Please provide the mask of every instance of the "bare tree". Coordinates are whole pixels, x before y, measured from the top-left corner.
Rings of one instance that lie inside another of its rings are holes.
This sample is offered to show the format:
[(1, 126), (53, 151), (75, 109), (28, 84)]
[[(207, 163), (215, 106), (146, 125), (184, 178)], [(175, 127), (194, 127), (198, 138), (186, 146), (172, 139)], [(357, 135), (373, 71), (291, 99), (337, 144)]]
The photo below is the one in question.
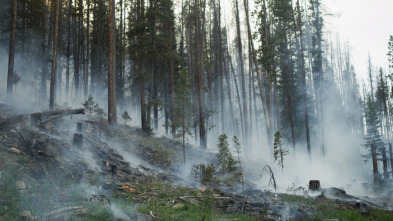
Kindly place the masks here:
[(10, 99), (12, 95), (13, 81), (14, 64), (15, 44), (15, 39), (16, 19), (16, 14), (17, 4), (17, 0), (13, 0), (12, 2), (11, 17), (11, 31), (10, 38), (9, 57), (8, 71), (7, 84), (7, 97)]
[(53, 44), (53, 50), (52, 67), (51, 74), (50, 93), (50, 99), (49, 108), (52, 109), (54, 108), (54, 100), (55, 94), (54, 96), (55, 90), (54, 92), (55, 86), (56, 73), (57, 55), (57, 46), (58, 30), (59, 4), (59, 0), (54, 0), (55, 5), (54, 18), (54, 25)]
[(112, 124), (116, 122), (116, 52), (115, 25), (116, 27), (115, 20), (115, 0), (109, 0), (108, 28), (109, 34), (108, 46), (109, 50), (109, 62), (108, 67), (109, 65), (108, 76), (108, 124)]

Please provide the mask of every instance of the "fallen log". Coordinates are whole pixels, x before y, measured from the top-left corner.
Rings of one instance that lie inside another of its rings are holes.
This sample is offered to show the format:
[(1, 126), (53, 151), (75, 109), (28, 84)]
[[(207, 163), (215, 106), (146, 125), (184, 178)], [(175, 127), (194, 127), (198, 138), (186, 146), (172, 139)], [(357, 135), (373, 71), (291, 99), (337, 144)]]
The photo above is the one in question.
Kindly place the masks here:
[[(81, 109), (74, 109), (56, 110), (50, 111), (40, 112), (25, 114), (18, 115), (16, 116), (3, 119), (0, 119), (0, 128), (2, 127), (11, 125), (26, 121), (30, 118), (32, 125), (35, 125), (42, 121), (43, 117), (50, 116), (55, 116), (59, 115), (62, 117), (67, 115), (76, 114), (85, 114), (83, 108), (79, 108)], [(59, 118), (60, 117), (55, 117), (51, 119), (47, 121), (47, 122), (51, 120)]]

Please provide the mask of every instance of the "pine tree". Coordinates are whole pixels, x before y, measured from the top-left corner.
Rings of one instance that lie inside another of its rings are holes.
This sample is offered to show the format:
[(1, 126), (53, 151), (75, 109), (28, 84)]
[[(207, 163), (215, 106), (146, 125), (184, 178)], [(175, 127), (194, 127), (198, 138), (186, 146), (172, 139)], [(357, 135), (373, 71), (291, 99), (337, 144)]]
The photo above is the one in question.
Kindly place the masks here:
[(370, 154), (363, 155), (366, 161), (371, 157), (372, 159), (373, 166), (374, 182), (377, 183), (379, 182), (379, 175), (377, 161), (377, 149), (379, 148), (383, 148), (384, 146), (380, 133), (380, 125), (381, 123), (379, 119), (379, 115), (376, 108), (374, 103), (370, 95), (367, 96), (366, 105), (366, 115), (367, 134), (365, 138), (366, 143), (363, 145), (366, 149), (370, 149)]
[(392, 68), (393, 68), (393, 35), (391, 35), (388, 43), (388, 59), (390, 63), (389, 62), (389, 67)]
[(182, 145), (184, 164), (186, 159), (185, 156), (185, 150), (186, 136), (188, 135), (192, 136), (191, 129), (192, 126), (191, 121), (193, 115), (191, 110), (192, 106), (190, 98), (191, 96), (190, 86), (190, 82), (187, 71), (184, 68), (180, 73), (178, 77), (175, 85), (175, 89), (176, 93), (174, 98), (175, 104), (173, 111), (172, 121), (170, 123), (170, 127), (174, 129), (174, 138), (181, 141)]
[(284, 157), (289, 154), (289, 150), (282, 148), (283, 144), (281, 140), (282, 137), (279, 131), (277, 131), (274, 135), (274, 145), (273, 143), (274, 149), (274, 161), (277, 162), (278, 165), (281, 166), (283, 172), (284, 164)]
[(230, 173), (237, 172), (238, 168), (236, 166), (238, 162), (235, 160), (230, 151), (229, 147), (228, 138), (226, 134), (223, 134), (219, 136), (218, 140), (218, 144), (217, 144), (219, 151), (216, 156), (217, 156), (219, 169), (221, 173)]
[(16, 26), (17, 0), (13, 0), (12, 2), (11, 19), (11, 25), (9, 53), (8, 73), (7, 82), (7, 97), (11, 99), (13, 83), (14, 71), (14, 67), (15, 47), (15, 32)]

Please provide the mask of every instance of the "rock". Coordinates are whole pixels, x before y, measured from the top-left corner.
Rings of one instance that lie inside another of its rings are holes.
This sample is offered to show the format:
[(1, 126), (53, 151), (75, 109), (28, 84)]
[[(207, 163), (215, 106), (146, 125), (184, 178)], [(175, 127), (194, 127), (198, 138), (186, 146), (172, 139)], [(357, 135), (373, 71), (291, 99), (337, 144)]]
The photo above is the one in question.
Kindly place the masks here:
[(24, 210), (26, 211), (22, 211), (19, 215), (20, 216), (22, 220), (33, 220), (34, 218), (31, 212), (32, 211), (30, 211)]
[(310, 180), (309, 183), (309, 190), (317, 191), (320, 190), (321, 187), (320, 182), (319, 180)]
[(172, 208), (177, 209), (184, 207), (184, 204), (180, 204), (182, 203), (178, 204), (177, 204), (172, 207)]
[(15, 148), (10, 148), (7, 150), (11, 153), (20, 154), (21, 152), (21, 151)]
[(17, 181), (15, 184), (18, 190), (22, 190), (26, 189), (26, 185), (25, 182), (21, 181)]

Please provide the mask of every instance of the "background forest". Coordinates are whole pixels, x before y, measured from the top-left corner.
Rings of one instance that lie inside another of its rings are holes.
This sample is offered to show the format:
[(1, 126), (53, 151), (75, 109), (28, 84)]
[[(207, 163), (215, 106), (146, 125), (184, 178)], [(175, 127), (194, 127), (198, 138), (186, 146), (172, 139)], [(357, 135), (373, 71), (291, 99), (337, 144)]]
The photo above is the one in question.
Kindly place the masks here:
[[(107, 116), (109, 124), (124, 122), (158, 134), (164, 134), (179, 140), (182, 144), (191, 143), (204, 148), (215, 148), (218, 137), (224, 133), (231, 137), (235, 134), (244, 148), (244, 157), (273, 162), (276, 143), (274, 134), (278, 134), (280, 145), (287, 150), (288, 171), (319, 173), (323, 170), (327, 176), (340, 172), (340, 176), (348, 173), (349, 178), (363, 176), (378, 182), (393, 176), (393, 154), (391, 142), (392, 101), (391, 70), (374, 66), (370, 56), (368, 66), (368, 82), (359, 83), (352, 60), (350, 43), (341, 41), (339, 37), (333, 39), (325, 32), (325, 19), (329, 14), (322, 0), (257, 0), (250, 2), (246, 0), (219, 1), (215, 0), (108, 0), (0, 0), (0, 47), (1, 87), (0, 100), (39, 109), (81, 106), (91, 107), (95, 104), (96, 115)], [(393, 36), (385, 40), (389, 51), (389, 65), (393, 69)], [(297, 162), (312, 162), (314, 166), (306, 166)]]

